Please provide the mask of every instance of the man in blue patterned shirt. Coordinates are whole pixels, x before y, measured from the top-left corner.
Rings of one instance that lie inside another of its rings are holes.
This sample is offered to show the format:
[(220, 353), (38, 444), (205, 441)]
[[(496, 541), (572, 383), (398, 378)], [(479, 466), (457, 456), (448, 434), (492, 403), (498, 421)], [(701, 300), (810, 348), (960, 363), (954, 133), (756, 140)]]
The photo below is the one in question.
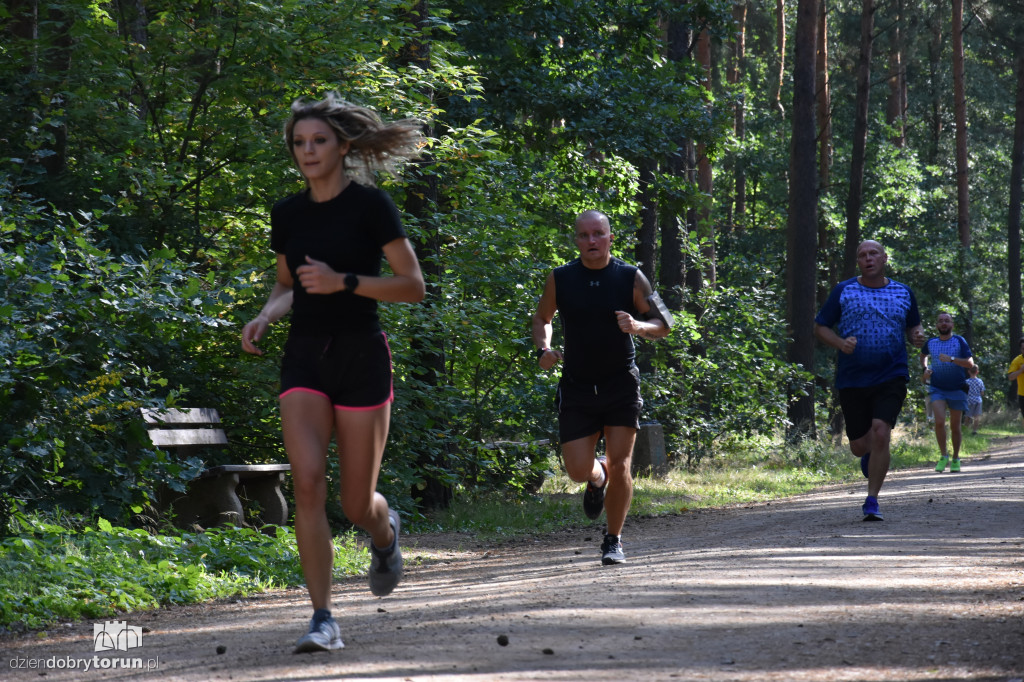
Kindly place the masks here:
[(861, 460), (861, 469), (868, 481), (868, 494), (862, 508), (865, 521), (882, 521), (877, 498), (890, 465), (890, 435), (906, 398), (909, 373), (906, 337), (917, 347), (923, 346), (925, 337), (915, 296), (909, 287), (888, 278), (884, 271), (889, 257), (878, 241), (866, 240), (857, 247), (857, 261), (861, 275), (837, 284), (815, 319), (814, 334), (820, 341), (838, 350), (836, 382), (851, 452)]
[[(943, 311), (937, 316), (936, 325), (939, 335), (928, 339), (922, 349), (920, 359), (923, 370), (923, 378), (929, 382), (929, 395), (935, 419), (935, 432), (940, 452), (940, 456), (935, 470), (943, 473), (948, 463), (952, 474), (960, 471), (959, 453), (962, 440), (962, 417), (967, 408), (967, 371), (975, 366), (971, 350), (964, 338), (953, 333), (953, 319), (950, 313)], [(950, 418), (950, 437), (953, 453), (952, 461), (948, 459), (945, 418), (948, 405)]]

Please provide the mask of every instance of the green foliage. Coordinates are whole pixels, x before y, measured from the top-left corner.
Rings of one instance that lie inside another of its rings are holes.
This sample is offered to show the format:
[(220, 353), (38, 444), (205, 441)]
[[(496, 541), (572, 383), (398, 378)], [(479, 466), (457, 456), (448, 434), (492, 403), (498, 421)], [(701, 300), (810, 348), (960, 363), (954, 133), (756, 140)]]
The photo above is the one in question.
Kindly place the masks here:
[(708, 106), (698, 84), (701, 72), (693, 60), (668, 61), (665, 54), (664, 29), (669, 20), (684, 26), (708, 24), (724, 29), (730, 22), (729, 3), (608, 2), (489, 0), (453, 3), (453, 15), (459, 20), (457, 39), (489, 75), (487, 90), (494, 96), (454, 109), (458, 114), (471, 117), (484, 116), (493, 126), (520, 132), (528, 145), (548, 151), (579, 140), (592, 149), (636, 160), (652, 154), (675, 153), (679, 139), (691, 137), (715, 143), (718, 109)]
[[(278, 527), (272, 536), (252, 529), (228, 528), (179, 535), (161, 535), (118, 527), (100, 517), (95, 524), (76, 529), (69, 518), (58, 524), (35, 516), (16, 516), (16, 535), (0, 541), (0, 633), (39, 628), (61, 619), (108, 618), (118, 613), (151, 609), (162, 605), (192, 603), (301, 584), (302, 578), (294, 534), (290, 529)], [(334, 572), (338, 576), (364, 573), (369, 562), (367, 549), (357, 547), (352, 533), (336, 538)]]
[(0, 505), (5, 517), (13, 507), (29, 504), (44, 509), (59, 506), (74, 512), (95, 511), (121, 519), (129, 506), (152, 501), (154, 488), (163, 483), (177, 489), (195, 474), (196, 462), (177, 462), (150, 448), (139, 423), (139, 407), (158, 405), (160, 393), (172, 402), (185, 363), (169, 364), (165, 358), (183, 354), (201, 330), (223, 324), (217, 315), (217, 299), (209, 294), (207, 283), (184, 269), (169, 252), (115, 255), (96, 246), (103, 228), (98, 215), (82, 212), (74, 215), (46, 207), (25, 197), (4, 195), (7, 211), (0, 219), (0, 287), (4, 317), (11, 322), (0, 329), (0, 410), (5, 416), (0, 426)]
[[(789, 123), (774, 104), (776, 69), (774, 5), (756, 2), (748, 7), (747, 51), (734, 84), (726, 78), (735, 31), (731, 2), (491, 0), (433, 5), (419, 18), (405, 1), (166, 2), (142, 15), (134, 7), (61, 0), (28, 32), (5, 14), (0, 79), (0, 140), (0, 312), (9, 323), (0, 333), (0, 518), (17, 508), (92, 510), (123, 522), (163, 484), (178, 489), (203, 463), (283, 461), (276, 392), (284, 323), (271, 329), (261, 358), (239, 353), (238, 330), (264, 302), (274, 275), (267, 214), (271, 202), (303, 186), (279, 137), (289, 101), (333, 89), (392, 118), (418, 116), (430, 134), (425, 158), (415, 171), (436, 190), (436, 201), (405, 222), (431, 277), (425, 306), (382, 305), (394, 359), (396, 400), (380, 486), (398, 508), (416, 514), (418, 495), (431, 480), (473, 493), (495, 488), (524, 496), (549, 464), (545, 452), (493, 442), (530, 443), (555, 437), (554, 375), (538, 371), (531, 353), (530, 316), (548, 270), (576, 255), (568, 231), (578, 211), (598, 206), (613, 218), (616, 255), (633, 261), (642, 210), (654, 208), (664, 228), (677, 223), (683, 230), (685, 268), (700, 267), (693, 214), (708, 209), (715, 231), (718, 281), (713, 288), (670, 292), (690, 307), (668, 341), (641, 345), (647, 414), (665, 424), (672, 455), (691, 464), (722, 454), (732, 438), (779, 432), (790, 385), (804, 385), (807, 377), (781, 360), (787, 336), (783, 298)], [(933, 8), (915, 5), (903, 27), (909, 90), (905, 147), (893, 144), (882, 88), (873, 89), (861, 232), (889, 245), (895, 276), (913, 286), (926, 319), (945, 306), (972, 328), (975, 353), (994, 398), (1005, 383), (1005, 210), (1012, 102), (1012, 46), (1006, 36), (967, 30), (972, 167), (972, 248), (964, 253), (956, 235), (951, 129), (941, 103), (948, 88), (948, 58), (929, 53)], [(821, 188), (821, 282), (841, 264), (861, 5), (841, 1), (829, 9), (833, 146), (830, 186)], [(177, 461), (149, 448), (135, 416), (139, 407), (178, 403), (219, 409), (232, 446), (196, 460)], [(665, 163), (690, 140), (711, 160), (715, 176), (711, 193)], [(689, 40), (707, 28), (715, 51), (710, 80), (693, 58), (694, 43), (668, 43), (669, 29)], [(655, 165), (654, 207), (639, 197), (640, 164)], [(379, 179), (401, 207), (420, 188)], [(821, 350), (817, 385), (827, 385), (834, 355)], [(733, 196), (741, 170), (747, 185), (745, 213), (739, 214)], [(744, 106), (744, 128), (733, 130), (733, 104)], [(783, 77), (781, 102), (788, 107), (789, 78)], [(826, 390), (817, 410), (827, 420)]]
[(757, 433), (771, 433), (780, 423), (786, 412), (787, 385), (807, 378), (783, 360), (778, 332), (783, 326), (773, 292), (766, 286), (751, 288), (707, 290), (701, 300), (704, 311), (700, 321), (685, 313), (677, 313), (677, 325), (668, 339), (652, 344), (650, 351), (653, 372), (642, 388), (650, 414), (665, 427), (667, 448), (692, 465), (713, 454), (716, 445), (750, 438)]

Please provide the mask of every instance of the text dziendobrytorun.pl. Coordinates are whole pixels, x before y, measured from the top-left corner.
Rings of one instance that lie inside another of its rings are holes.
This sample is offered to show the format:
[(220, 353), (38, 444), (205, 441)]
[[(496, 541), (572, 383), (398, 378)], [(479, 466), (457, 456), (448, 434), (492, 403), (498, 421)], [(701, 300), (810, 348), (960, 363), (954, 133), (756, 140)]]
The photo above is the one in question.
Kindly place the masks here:
[(141, 657), (119, 657), (93, 656), (89, 658), (78, 658), (70, 656), (52, 656), (47, 658), (27, 658), (17, 657), (9, 659), (9, 668), (24, 670), (28, 669), (39, 670), (81, 670), (87, 672), (91, 670), (107, 670), (124, 669), (154, 671), (159, 669), (159, 657), (146, 659)]

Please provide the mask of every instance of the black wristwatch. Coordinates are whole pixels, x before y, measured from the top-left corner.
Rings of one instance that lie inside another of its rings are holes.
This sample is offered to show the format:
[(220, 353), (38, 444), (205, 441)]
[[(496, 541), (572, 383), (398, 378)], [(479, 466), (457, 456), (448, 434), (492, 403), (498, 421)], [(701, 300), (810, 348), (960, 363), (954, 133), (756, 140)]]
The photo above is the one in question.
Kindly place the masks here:
[(352, 293), (358, 288), (359, 284), (359, 279), (357, 275), (353, 273), (349, 273), (345, 275), (344, 280), (345, 291)]
[(551, 349), (549, 348), (540, 348), (536, 350), (536, 358), (538, 361), (542, 357), (544, 353)]

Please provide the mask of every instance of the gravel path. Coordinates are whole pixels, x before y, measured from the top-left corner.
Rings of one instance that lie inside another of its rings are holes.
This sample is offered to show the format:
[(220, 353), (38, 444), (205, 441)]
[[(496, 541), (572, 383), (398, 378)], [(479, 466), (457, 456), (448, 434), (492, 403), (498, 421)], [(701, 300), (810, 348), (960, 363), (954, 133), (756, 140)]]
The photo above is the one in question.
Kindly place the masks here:
[[(629, 521), (623, 537), (629, 564), (604, 568), (598, 559), (599, 523), (490, 548), (460, 535), (403, 536), (407, 577), (391, 597), (373, 598), (362, 579), (346, 580), (335, 586), (335, 612), (347, 647), (335, 653), (292, 655), (290, 646), (305, 629), (310, 611), (304, 590), (289, 590), (241, 600), (123, 615), (126, 625), (145, 628), (141, 648), (94, 654), (94, 622), (69, 623), (42, 633), (0, 640), (1, 680), (93, 680), (152, 679), (197, 682), (216, 680), (456, 680), (460, 682), (527, 680), (987, 680), (1024, 682), (1024, 437), (997, 441), (987, 453), (967, 460), (960, 475), (921, 469), (891, 473), (881, 496), (884, 523), (862, 523), (860, 513), (864, 484), (836, 486), (781, 501)], [(134, 659), (153, 670), (83, 668)]]

